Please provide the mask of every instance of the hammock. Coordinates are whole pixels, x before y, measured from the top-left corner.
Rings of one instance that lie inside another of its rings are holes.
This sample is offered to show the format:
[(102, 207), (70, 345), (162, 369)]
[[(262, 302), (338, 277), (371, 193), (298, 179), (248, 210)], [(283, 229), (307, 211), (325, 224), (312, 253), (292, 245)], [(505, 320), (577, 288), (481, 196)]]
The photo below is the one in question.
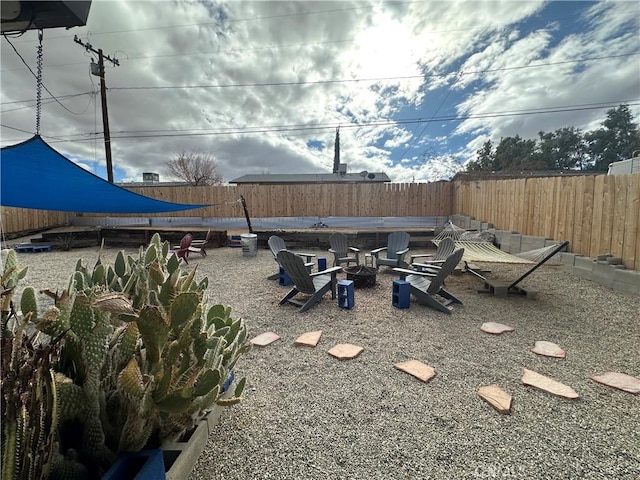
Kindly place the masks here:
[(484, 262), (518, 264), (532, 264), (537, 263), (544, 259), (548, 254), (560, 245), (560, 242), (541, 248), (515, 254), (508, 253), (501, 250), (491, 242), (479, 240), (470, 240), (464, 239), (466, 230), (455, 225), (450, 221), (448, 225), (439, 234), (435, 236), (432, 242), (437, 246), (442, 239), (447, 238), (453, 239), (457, 248), (464, 248), (463, 261), (472, 262)]

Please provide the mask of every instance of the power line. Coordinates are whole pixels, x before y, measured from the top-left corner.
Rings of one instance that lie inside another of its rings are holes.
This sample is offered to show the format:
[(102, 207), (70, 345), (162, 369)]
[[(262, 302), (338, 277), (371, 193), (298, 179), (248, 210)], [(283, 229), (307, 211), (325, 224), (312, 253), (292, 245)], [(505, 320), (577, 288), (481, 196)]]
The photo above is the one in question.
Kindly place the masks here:
[(40, 84), (45, 91), (47, 91), (56, 102), (71, 114), (78, 115), (74, 112), (70, 110), (61, 103), (39, 79), (37, 75), (33, 71), (23, 58), (9, 39), (6, 35), (5, 38), (16, 54), (34, 77)]
[[(293, 13), (268, 16), (237, 19), (225, 19), (224, 23), (239, 23), (302, 16), (307, 16), (331, 13), (337, 13), (356, 10), (364, 10), (376, 8), (392, 6), (406, 5), (426, 2), (419, 0), (418, 1), (392, 2), (375, 5), (360, 6), (341, 9), (335, 9), (306, 12), (297, 12)], [(146, 31), (161, 30), (194, 27), (201, 27), (211, 25), (219, 25), (221, 21), (214, 21), (212, 22), (206, 22), (155, 27), (139, 28), (124, 30), (120, 30), (101, 32), (91, 32), (92, 36), (119, 34)], [(504, 27), (513, 23), (506, 23), (489, 26), (478, 26), (454, 29), (442, 30), (433, 30), (425, 32), (421, 35), (437, 33), (451, 33), (464, 31), (481, 30)], [(631, 9), (621, 12), (610, 12), (609, 15), (618, 15), (637, 14), (637, 9)], [(576, 15), (568, 15), (560, 17), (550, 18), (549, 21), (558, 21), (568, 19), (574, 20)], [(66, 39), (71, 37), (61, 36), (48, 38), (49, 40)], [(25, 40), (17, 43), (23, 43), (30, 42), (30, 40)], [(267, 48), (278, 48), (277, 44), (276, 46)], [(155, 58), (153, 57), (139, 57), (142, 58)]]
[[(57, 98), (60, 100), (64, 100), (75, 97), (86, 95), (90, 95), (94, 93), (93, 91), (87, 91), (89, 92), (77, 93), (78, 94), (59, 95)], [(0, 106), (4, 105), (8, 105), (20, 103), (29, 103), (35, 101), (32, 99), (27, 99), (25, 100), (17, 100), (4, 102), (0, 102)], [(54, 96), (43, 99), (46, 100), (55, 100)], [(18, 108), (24, 108), (23, 106)]]
[[(475, 71), (456, 71), (418, 75), (404, 76), (351, 79), (327, 80), (292, 82), (275, 82), (255, 83), (237, 84), (203, 85), (165, 86), (121, 87), (110, 87), (109, 91), (120, 90), (167, 90), (190, 89), (233, 88), (258, 87), (289, 86), (349, 83), (390, 81), (420, 79), (431, 78), (441, 78), (450, 76), (475, 75), (505, 71), (553, 66), (574, 63), (578, 63), (608, 59), (615, 58), (620, 58), (640, 55), (640, 52), (629, 53), (603, 56), (553, 62), (538, 63), (531, 65), (524, 65), (509, 67), (505, 67)], [(92, 94), (94, 92), (84, 92), (84, 93), (68, 95), (60, 97), (65, 99), (88, 94)], [(2, 102), (0, 105), (28, 102), (32, 102), (35, 100), (19, 100), (21, 101)], [(7, 110), (2, 113), (10, 112), (18, 109)], [(52, 98), (57, 101), (55, 97)]]
[(524, 65), (474, 71), (454, 71), (450, 72), (403, 76), (350, 79), (326, 80), (291, 82), (270, 82), (235, 84), (205, 85), (163, 86), (119, 87), (111, 87), (110, 90), (158, 90), (191, 89), (230, 88), (287, 86), (308, 85), (371, 82), (402, 80), (420, 79), (440, 77), (446, 77), (454, 75), (476, 75), (481, 74), (551, 66), (592, 61), (615, 58), (619, 58), (640, 55), (640, 51), (631, 53), (604, 56), (554, 62), (540, 63), (529, 65)]
[[(345, 128), (383, 127), (393, 125), (406, 125), (426, 123), (437, 121), (461, 121), (473, 119), (482, 119), (529, 115), (548, 114), (553, 114), (577, 111), (595, 110), (605, 108), (613, 108), (623, 104), (635, 106), (640, 104), (640, 98), (632, 101), (618, 101), (551, 107), (543, 107), (539, 108), (465, 115), (453, 115), (437, 117), (426, 119), (421, 117), (393, 120), (385, 120), (347, 124), (341, 122), (312, 125), (295, 125), (262, 126), (238, 128), (228, 128), (204, 131), (199, 131), (194, 129), (169, 131), (171, 133), (155, 133), (131, 135), (126, 133), (112, 136), (119, 139), (154, 138), (167, 138), (213, 136), (300, 132), (306, 134), (316, 131), (320, 132), (329, 130), (333, 131), (336, 127)], [(92, 138), (86, 139), (62, 140), (58, 141), (72, 141), (79, 142), (96, 140)]]
[[(352, 38), (343, 40), (289, 44), (285, 44), (235, 49), (225, 49), (208, 52), (194, 52), (128, 57), (127, 60), (143, 60), (157, 58), (176, 57), (198, 55), (217, 55), (223, 53), (231, 53), (275, 49), (343, 43), (350, 43), (356, 40)], [(231, 19), (224, 20), (228, 23), (241, 22), (308, 15), (374, 8), (374, 6), (367, 6), (311, 12), (303, 12), (235, 20)], [(214, 22), (204, 22), (202, 23), (157, 27), (96, 33), (91, 32), (93, 36), (102, 35), (146, 31), (218, 24)], [(498, 25), (441, 30), (432, 30), (420, 33), (414, 37), (443, 33), (452, 33), (465, 31), (494, 29), (511, 25), (511, 23)], [(53, 68), (67, 66), (78, 65), (82, 62), (74, 62), (65, 64), (51, 65), (46, 68)], [(403, 2), (383, 4), (382, 6), (418, 3), (423, 3), (418, 1), (415, 2)], [(623, 15), (629, 13), (635, 13), (635, 9), (623, 12), (614, 12), (609, 15)], [(564, 17), (557, 17), (549, 20), (557, 21), (567, 19), (574, 19), (573, 15)], [(14, 68), (1, 70), (3, 72), (19, 70)], [(64, 36), (49, 39), (65, 39), (70, 37)], [(545, 30), (545, 28), (540, 28), (539, 30)], [(25, 41), (16, 43), (27, 43)]]
[[(305, 12), (295, 12), (295, 13), (237, 19), (225, 19), (224, 23), (239, 23), (255, 21), (268, 20), (300, 16), (306, 16), (330, 13), (337, 13), (349, 11), (371, 9), (381, 7), (394, 6), (417, 3), (424, 3), (423, 0), (416, 1), (396, 2), (382, 3), (384, 4), (352, 7), (340, 9), (335, 9)], [(122, 30), (102, 32), (96, 33), (92, 32), (93, 36), (127, 33), (145, 31), (172, 29), (176, 28), (197, 27), (212, 25), (219, 25), (221, 21), (206, 22), (176, 25), (171, 25), (156, 27), (138, 28), (127, 30)], [(51, 40), (58, 39), (69, 38), (66, 36), (61, 36), (57, 37), (52, 37)], [(475, 28), (486, 28), (484, 27), (472, 27)]]

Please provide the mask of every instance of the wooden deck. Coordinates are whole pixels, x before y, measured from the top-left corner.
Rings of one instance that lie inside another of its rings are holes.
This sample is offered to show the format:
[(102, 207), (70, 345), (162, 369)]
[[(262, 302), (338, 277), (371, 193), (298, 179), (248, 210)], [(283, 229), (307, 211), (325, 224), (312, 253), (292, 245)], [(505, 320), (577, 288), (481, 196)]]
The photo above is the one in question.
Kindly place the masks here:
[[(102, 241), (106, 246), (125, 247), (137, 247), (147, 244), (155, 233), (159, 233), (163, 240), (169, 241), (172, 245), (177, 244), (186, 233), (192, 233), (195, 238), (204, 238), (207, 231), (211, 230), (209, 248), (225, 247), (233, 243), (237, 245), (239, 236), (244, 233), (248, 233), (248, 229), (242, 230), (226, 230), (203, 227), (155, 227), (139, 226), (117, 227), (88, 227), (74, 226), (72, 227), (60, 227), (42, 232), (40, 237), (32, 238), (31, 242), (35, 244), (42, 243), (50, 245), (55, 249), (65, 249), (100, 245)], [(414, 248), (431, 247), (434, 234), (434, 228), (384, 228), (362, 229), (340, 228), (311, 228), (309, 229), (254, 229), (253, 233), (258, 236), (258, 248), (268, 249), (268, 238), (272, 235), (278, 235), (284, 239), (288, 247), (293, 249), (306, 248), (315, 248), (324, 249), (328, 248), (328, 237), (335, 232), (343, 232), (347, 237), (349, 244), (357, 248), (370, 249), (385, 246), (388, 234), (397, 230), (407, 231), (411, 236), (410, 246)]]
[(411, 235), (410, 247), (418, 248), (431, 247), (431, 241), (434, 236), (434, 228), (385, 228), (363, 229), (337, 228), (320, 228), (316, 229), (288, 229), (254, 230), (254, 233), (258, 235), (258, 248), (268, 248), (267, 242), (270, 235), (277, 235), (283, 238), (287, 246), (292, 249), (309, 248), (327, 249), (329, 245), (328, 238), (333, 232), (340, 232), (346, 235), (348, 244), (357, 248), (370, 249), (386, 246), (388, 236), (391, 232), (400, 230), (405, 231)]

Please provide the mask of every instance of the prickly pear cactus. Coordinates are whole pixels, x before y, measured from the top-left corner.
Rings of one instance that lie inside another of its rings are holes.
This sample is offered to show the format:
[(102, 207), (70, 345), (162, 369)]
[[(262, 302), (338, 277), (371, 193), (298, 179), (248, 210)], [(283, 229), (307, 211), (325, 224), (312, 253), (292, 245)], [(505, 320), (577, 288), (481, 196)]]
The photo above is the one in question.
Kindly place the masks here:
[(246, 327), (241, 319), (232, 320), (230, 309), (221, 305), (207, 306), (205, 296), (209, 279), (196, 280), (196, 268), (190, 272), (182, 271), (167, 242), (155, 234), (149, 246), (141, 249), (137, 258), (119, 252), (112, 266), (105, 264), (99, 259), (91, 270), (78, 261), (66, 291), (55, 297), (55, 306), (39, 314), (34, 294), (28, 293), (22, 305), (23, 312), (30, 312), (39, 330), (53, 336), (65, 333), (56, 378), (59, 400), (60, 423), (79, 422), (82, 426), (82, 442), (76, 446), (80, 457), (89, 459), (99, 469), (106, 469), (118, 453), (159, 445), (164, 439), (176, 437), (195, 425), (218, 403), (226, 405), (238, 402), (244, 386), (244, 378), (238, 382), (231, 398), (221, 399), (222, 388), (239, 358), (249, 347)]

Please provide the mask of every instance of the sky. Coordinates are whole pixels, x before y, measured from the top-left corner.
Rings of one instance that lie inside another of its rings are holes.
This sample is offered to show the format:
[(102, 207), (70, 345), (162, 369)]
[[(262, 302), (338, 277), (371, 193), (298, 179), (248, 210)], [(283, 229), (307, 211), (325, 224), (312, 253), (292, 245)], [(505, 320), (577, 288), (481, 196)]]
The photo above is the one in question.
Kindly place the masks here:
[[(346, 163), (348, 172), (384, 172), (395, 182), (427, 182), (449, 178), (476, 157), (476, 152), (486, 141), (515, 136), (537, 139), (539, 133), (572, 126), (587, 131), (600, 128), (608, 110), (627, 103), (636, 121), (640, 120), (640, 2), (518, 1), (177, 1), (93, 0), (86, 26), (43, 30), (40, 134), (53, 148), (97, 175), (107, 178), (99, 77), (90, 74), (90, 63), (98, 57), (74, 41), (74, 36), (120, 64), (105, 63), (106, 94), (115, 182), (142, 182), (142, 172), (158, 173), (161, 181), (174, 181), (166, 163), (183, 151), (211, 155), (226, 183), (245, 174), (327, 173), (333, 170), (335, 134), (339, 126), (341, 162)], [(37, 31), (1, 38), (0, 99), (1, 146), (15, 145), (32, 137), (37, 131)]]

